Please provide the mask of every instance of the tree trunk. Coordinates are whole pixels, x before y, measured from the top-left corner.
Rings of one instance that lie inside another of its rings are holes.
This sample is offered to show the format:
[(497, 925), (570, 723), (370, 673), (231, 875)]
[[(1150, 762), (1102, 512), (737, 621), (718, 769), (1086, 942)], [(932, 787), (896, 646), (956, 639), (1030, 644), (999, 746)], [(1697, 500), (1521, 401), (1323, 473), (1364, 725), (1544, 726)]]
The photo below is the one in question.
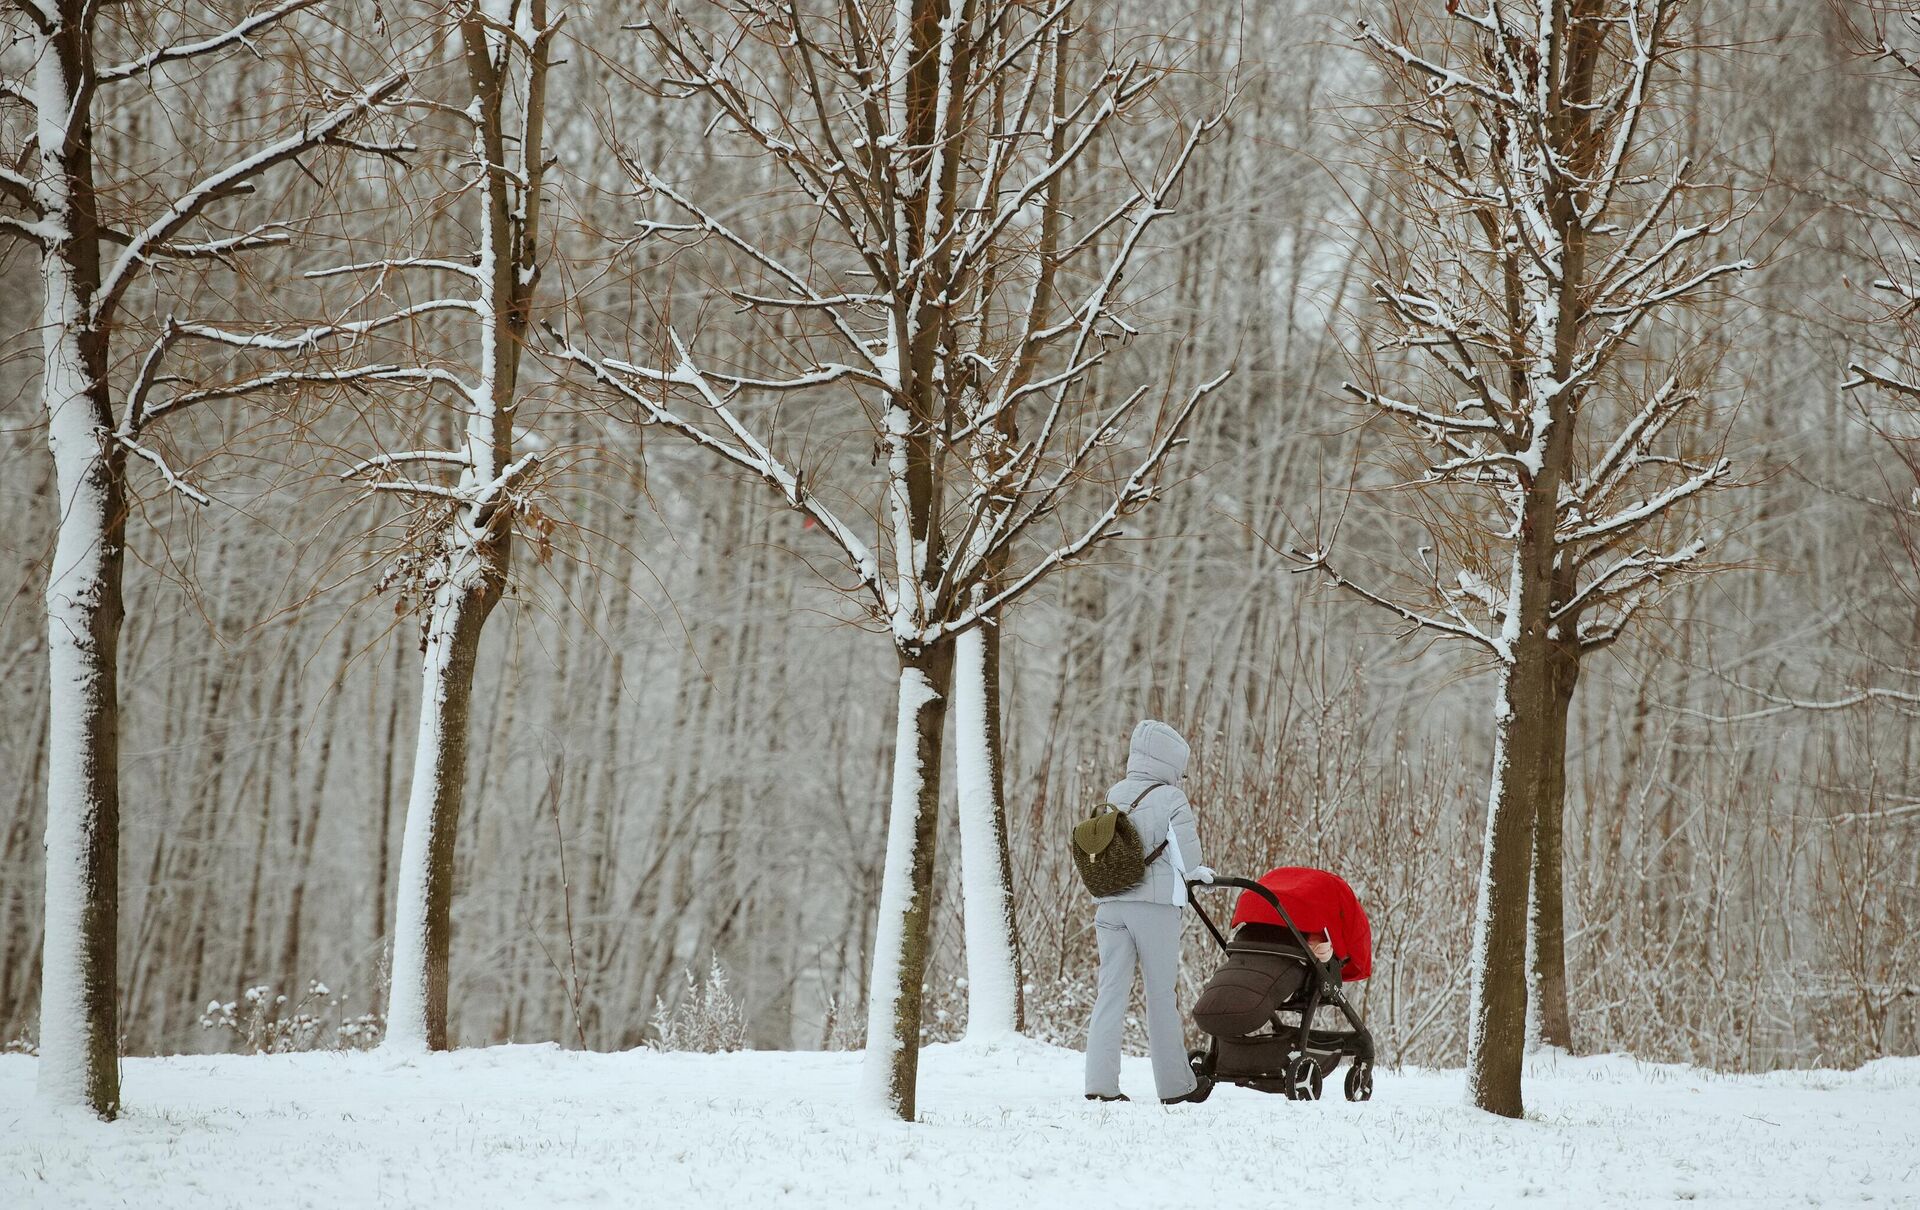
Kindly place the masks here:
[(1549, 746), (1543, 718), (1545, 671), (1518, 661), (1502, 671), (1498, 697), (1493, 771), (1473, 941), (1472, 994), (1469, 1023), (1469, 1093), (1476, 1107), (1507, 1117), (1522, 1117), (1521, 1068), (1527, 1029), (1527, 913), (1537, 785)]
[(94, 77), (90, 26), (78, 4), (65, 4), (32, 50), (39, 139), (35, 197), (53, 241), (42, 250), (42, 390), (58, 493), (58, 533), (45, 595), (50, 678), (39, 1082), (41, 1094), (57, 1104), (86, 1107), (108, 1120), (119, 1108), (117, 994), (118, 837), (118, 639), (124, 613), (123, 574), (126, 510), (124, 468), (107, 380), (108, 338), (94, 310), (101, 277), (90, 107)]
[[(45, 932), (41, 997), (39, 1088), (51, 1102), (86, 1107), (110, 1121), (119, 1109), (117, 990), (118, 841), (119, 823), (117, 662), (123, 610), (122, 584), (126, 510), (120, 460), (107, 445), (111, 428), (93, 341), (75, 338), (48, 316), (46, 392), (60, 503), (59, 531), (46, 593), (50, 682), (46, 829)], [(55, 308), (55, 273), (49, 273), (49, 312)]]
[(928, 951), (944, 724), (953, 669), (954, 643), (942, 641), (917, 651), (902, 651), (894, 769), (887, 844), (872, 964), (864, 1079), (870, 1102), (891, 1116), (910, 1121), (914, 1119), (923, 987)]
[[(58, 491), (59, 528), (46, 594), (50, 679), (45, 901), (39, 1084), (43, 1095), (60, 1104), (84, 1105), (106, 1120), (118, 1115), (116, 984), (119, 808), (117, 682), (118, 640), (124, 609), (122, 586), (126, 511), (121, 459), (109, 436), (115, 427), (107, 394), (105, 337), (88, 317), (98, 277), (89, 146), (81, 138), (65, 146), (42, 149), (65, 188), (63, 213), (47, 215), (65, 226), (71, 240), (43, 258), (43, 390)], [(62, 41), (59, 66), (41, 65), (56, 74), (88, 68), (77, 46)]]
[(1000, 640), (997, 618), (967, 631), (955, 641), (954, 704), (956, 715), (956, 756), (968, 987), (968, 1038), (987, 1042), (1024, 1029), (1023, 973), (1011, 883), (1011, 865), (1003, 789), (999, 670)]
[(500, 592), (491, 578), (486, 586), (461, 591), (443, 586), (428, 619), (416, 756), (397, 876), (391, 978), (384, 1047), (397, 1051), (443, 1050), (448, 1048), (448, 976), (455, 849), (466, 779), (468, 719), (476, 656), (483, 625)]
[(1548, 746), (1533, 840), (1531, 912), (1532, 972), (1540, 1042), (1570, 1052), (1574, 1051), (1565, 949), (1564, 820), (1567, 784), (1566, 771), (1567, 734), (1570, 710), (1580, 671), (1576, 656), (1556, 651), (1551, 689)]
[(1548, 432), (1544, 473), (1533, 481), (1523, 504), (1511, 565), (1505, 633), (1507, 659), (1503, 662), (1495, 708), (1495, 744), (1482, 868), (1474, 921), (1468, 1037), (1469, 1095), (1476, 1107), (1507, 1117), (1523, 1116), (1522, 1067), (1527, 1034), (1529, 908), (1535, 827), (1540, 802), (1555, 770), (1564, 768), (1554, 713), (1555, 646), (1549, 635), (1555, 549), (1554, 530), (1560, 468), (1571, 429), (1563, 421)]

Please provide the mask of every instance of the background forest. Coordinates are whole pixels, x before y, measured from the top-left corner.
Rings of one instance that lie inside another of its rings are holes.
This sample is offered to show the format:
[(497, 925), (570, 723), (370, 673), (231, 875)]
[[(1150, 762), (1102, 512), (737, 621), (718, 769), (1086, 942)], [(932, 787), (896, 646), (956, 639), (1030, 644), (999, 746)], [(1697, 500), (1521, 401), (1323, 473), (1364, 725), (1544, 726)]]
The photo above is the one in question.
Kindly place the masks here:
[[(1086, 39), (1177, 66), (1114, 139), (1146, 163), (1234, 93), (1126, 276), (1136, 337), (1097, 373), (1179, 394), (1227, 367), (1235, 373), (1197, 406), (1153, 505), (1123, 518), (1123, 534), (1014, 603), (1001, 630), (1005, 799), (1028, 1033), (1075, 1044), (1093, 991), (1091, 921), (1062, 840), (1118, 773), (1132, 722), (1164, 717), (1194, 743), (1190, 784), (1210, 865), (1226, 874), (1308, 863), (1343, 873), (1374, 918), (1377, 964), (1363, 1004), (1389, 1062), (1458, 1065), (1466, 1053), (1468, 951), (1493, 735), (1487, 662), (1405, 631), (1282, 553), (1325, 537), (1349, 565), (1417, 576), (1422, 559), (1391, 422), (1341, 389), (1376, 373), (1388, 314), (1368, 287), (1418, 231), (1396, 193), (1378, 67), (1351, 35), (1362, 5), (1306, 0), (1184, 4), (1114, 0), (1080, 14)], [(1847, 387), (1899, 341), (1902, 298), (1871, 283), (1911, 272), (1913, 198), (1897, 181), (1920, 132), (1920, 96), (1871, 31), (1920, 38), (1869, 4), (1699, 3), (1659, 135), (1724, 190), (1726, 246), (1758, 266), (1690, 311), (1713, 408), (1693, 423), (1731, 464), (1732, 484), (1695, 505), (1717, 572), (1674, 587), (1631, 641), (1587, 658), (1571, 708), (1565, 825), (1568, 998), (1575, 1046), (1740, 1070), (1844, 1064), (1920, 1048), (1920, 446), (1897, 393)], [(823, 570), (816, 520), (630, 415), (535, 336), (519, 367), (518, 440), (542, 456), (510, 583), (476, 653), (464, 814), (454, 865), (447, 1030), (458, 1045), (550, 1039), (606, 1050), (652, 1041), (717, 962), (755, 1047), (860, 1046), (888, 821), (896, 663)], [(266, 987), (263, 1018), (317, 1017), (286, 1044), (364, 1044), (383, 1028), (396, 880), (417, 726), (422, 633), (402, 568), (422, 515), (347, 473), (372, 454), (459, 441), (457, 416), (374, 386), (313, 382), (188, 411), (167, 426), (164, 457), (209, 503), (136, 476), (121, 646), (120, 1027), (128, 1054), (228, 1048), (247, 1033), (247, 989)], [(547, 197), (538, 318), (644, 350), (664, 316), (698, 329), (706, 348), (754, 348), (767, 321), (714, 294), (722, 268), (694, 252), (623, 246), (658, 208), (634, 184), (632, 148), (677, 189), (780, 232), (805, 217), (765, 206), (777, 170), (713, 135), (711, 112), (632, 88), (643, 4), (570, 4), (546, 96)], [(40, 395), (39, 267), (17, 248), (0, 266), (0, 1037), (29, 1047), (38, 1027), (48, 695), (43, 593), (59, 520)], [(422, 149), (329, 152), (261, 183), (292, 237), (203, 276), (158, 275), (151, 313), (278, 329), (348, 312), (366, 281), (312, 270), (474, 243), (446, 114), (382, 118), (377, 138)], [(392, 3), (322, 5), (219, 77), (224, 94), (151, 83), (116, 95), (102, 128), (119, 163), (196, 161), (199, 133), (281, 116), (288, 76), (375, 78), (437, 36)], [(924, 1036), (957, 1037), (968, 1023), (956, 821), (941, 813)], [(864, 434), (827, 428), (806, 437), (822, 464), (868, 466)], [(445, 52), (413, 88), (449, 87)]]

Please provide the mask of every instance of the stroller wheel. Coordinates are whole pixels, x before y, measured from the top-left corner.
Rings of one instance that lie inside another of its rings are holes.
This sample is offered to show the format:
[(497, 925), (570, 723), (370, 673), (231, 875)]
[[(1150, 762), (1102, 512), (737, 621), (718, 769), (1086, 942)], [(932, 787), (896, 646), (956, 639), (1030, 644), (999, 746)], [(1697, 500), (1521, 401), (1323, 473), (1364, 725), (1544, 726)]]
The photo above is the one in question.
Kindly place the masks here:
[(1187, 1055), (1190, 1067), (1198, 1079), (1211, 1082), (1213, 1076), (1214, 1063), (1211, 1058), (1210, 1051), (1201, 1049), (1191, 1049)]
[(1318, 1064), (1310, 1055), (1298, 1054), (1290, 1060), (1283, 1083), (1289, 1100), (1320, 1100), (1323, 1090), (1323, 1075)]
[(1362, 1059), (1352, 1062), (1346, 1075), (1344, 1090), (1346, 1099), (1352, 1102), (1362, 1102), (1370, 1100), (1373, 1088), (1372, 1062)]

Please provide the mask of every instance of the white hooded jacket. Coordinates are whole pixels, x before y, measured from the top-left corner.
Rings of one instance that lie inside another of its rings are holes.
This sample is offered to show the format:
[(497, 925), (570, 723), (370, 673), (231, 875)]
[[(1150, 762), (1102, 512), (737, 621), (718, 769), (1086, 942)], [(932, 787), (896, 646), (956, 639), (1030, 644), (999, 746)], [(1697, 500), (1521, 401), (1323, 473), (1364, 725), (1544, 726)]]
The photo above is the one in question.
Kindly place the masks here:
[(1185, 873), (1203, 864), (1194, 812), (1181, 786), (1191, 753), (1188, 745), (1175, 729), (1163, 722), (1148, 719), (1138, 723), (1131, 736), (1126, 778), (1109, 789), (1107, 801), (1125, 812), (1138, 799), (1128, 815), (1140, 837), (1144, 852), (1150, 854), (1165, 839), (1168, 847), (1148, 866), (1146, 878), (1133, 888), (1097, 902), (1139, 901), (1179, 906), (1186, 904)]

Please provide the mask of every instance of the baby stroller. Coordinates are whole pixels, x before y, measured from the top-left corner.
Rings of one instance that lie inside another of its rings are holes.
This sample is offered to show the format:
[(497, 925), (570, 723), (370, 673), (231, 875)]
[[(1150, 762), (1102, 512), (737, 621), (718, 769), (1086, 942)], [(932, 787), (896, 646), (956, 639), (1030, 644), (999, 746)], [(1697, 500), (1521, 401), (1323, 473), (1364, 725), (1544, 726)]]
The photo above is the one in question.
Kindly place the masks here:
[[(1194, 1005), (1194, 1021), (1211, 1037), (1207, 1048), (1189, 1052), (1189, 1060), (1203, 1088), (1221, 1081), (1298, 1100), (1320, 1100), (1324, 1079), (1338, 1068), (1342, 1056), (1351, 1059), (1343, 1086), (1348, 1101), (1367, 1101), (1371, 1097), (1375, 1053), (1370, 1031), (1341, 988), (1344, 980), (1363, 979), (1370, 973), (1370, 942), (1364, 917), (1345, 882), (1322, 871), (1283, 867), (1269, 873), (1262, 882), (1217, 876), (1211, 884), (1188, 882), (1190, 903), (1227, 957)], [(1316, 961), (1281, 896), (1294, 887), (1334, 895), (1356, 919), (1357, 943), (1325, 964)], [(1242, 925), (1231, 938), (1222, 933), (1192, 893), (1230, 887), (1244, 891), (1233, 921)], [(1351, 1028), (1316, 1029), (1315, 1018), (1322, 1006), (1337, 1009)], [(1282, 887), (1280, 895), (1263, 881)]]

